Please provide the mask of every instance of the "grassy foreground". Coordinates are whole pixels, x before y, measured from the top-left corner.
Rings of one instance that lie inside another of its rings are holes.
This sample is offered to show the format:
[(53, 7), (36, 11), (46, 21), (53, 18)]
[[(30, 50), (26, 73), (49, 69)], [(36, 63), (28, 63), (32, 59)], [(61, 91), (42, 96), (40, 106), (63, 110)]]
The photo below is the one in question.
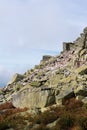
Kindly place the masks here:
[(42, 113), (40, 113), (36, 115), (31, 116), (29, 113), (25, 113), (27, 112), (27, 108), (22, 109), (16, 108), (15, 109), (11, 103), (6, 103), (2, 105), (0, 105), (0, 130), (5, 130), (11, 128), (13, 128), (13, 130), (87, 130), (87, 107), (86, 103), (85, 105), (80, 101), (73, 98), (64, 102), (64, 106), (62, 107), (58, 106), (54, 107), (49, 107), (49, 110), (46, 111)]

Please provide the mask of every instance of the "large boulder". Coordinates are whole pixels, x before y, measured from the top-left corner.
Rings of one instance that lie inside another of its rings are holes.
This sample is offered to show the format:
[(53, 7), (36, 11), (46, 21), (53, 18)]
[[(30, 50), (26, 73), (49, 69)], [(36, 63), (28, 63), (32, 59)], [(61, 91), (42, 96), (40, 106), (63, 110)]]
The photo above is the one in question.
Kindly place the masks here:
[(31, 108), (41, 108), (46, 107), (55, 103), (55, 91), (50, 88), (42, 88), (44, 89), (40, 88), (36, 88), (30, 87), (32, 88), (27, 88), (23, 89), (23, 92), (22, 90), (12, 96), (12, 102), (14, 106), (20, 108), (18, 107), (22, 108), (26, 107)]
[(74, 91), (76, 98), (84, 102), (85, 103), (87, 103), (87, 87), (83, 85), (84, 86), (80, 86), (76, 89)]
[(12, 84), (21, 80), (24, 78), (24, 75), (18, 74), (16, 73), (8, 83), (8, 85)]
[(63, 103), (66, 102), (64, 101), (69, 99), (75, 97), (75, 95), (72, 87), (70, 88), (65, 87), (65, 89), (60, 91), (61, 92), (57, 95), (56, 96), (56, 104), (61, 105), (63, 105)]

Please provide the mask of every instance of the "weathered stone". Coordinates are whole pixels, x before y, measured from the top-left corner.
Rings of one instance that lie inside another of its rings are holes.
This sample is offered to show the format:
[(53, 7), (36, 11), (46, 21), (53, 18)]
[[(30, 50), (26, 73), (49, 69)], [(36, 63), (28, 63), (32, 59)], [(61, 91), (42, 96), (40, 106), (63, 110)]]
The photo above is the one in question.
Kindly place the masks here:
[(5, 103), (5, 96), (2, 94), (0, 94), (0, 103), (1, 105), (4, 101)]
[(86, 86), (79, 86), (78, 88), (74, 90), (75, 95), (77, 96), (78, 95), (86, 97), (87, 95), (87, 90)]
[(63, 45), (63, 51), (70, 51), (73, 47), (74, 44), (69, 42), (68, 43), (64, 42)]
[(54, 90), (50, 89), (49, 90), (47, 89), (48, 90), (43, 90), (36, 88), (37, 89), (32, 88), (28, 89), (28, 88), (24, 90), (17, 93), (18, 94), (13, 95), (12, 100), (13, 105), (16, 107), (25, 108), (23, 107), (35, 108), (39, 108), (48, 107), (46, 106), (51, 105), (55, 103), (55, 95)]
[(83, 74), (87, 74), (87, 66), (86, 65), (82, 65), (84, 66), (81, 66), (76, 70), (78, 74), (85, 75)]
[(42, 59), (42, 61), (47, 61), (51, 58), (53, 57), (49, 55), (44, 55)]
[(86, 35), (87, 31), (87, 27), (86, 26), (83, 30), (83, 31)]
[(4, 97), (4, 95), (2, 94), (0, 94), (0, 99), (3, 99)]
[(60, 91), (60, 94), (56, 96), (56, 103), (59, 105), (63, 105), (64, 100), (69, 99), (75, 97), (75, 95), (72, 88), (67, 88), (69, 89), (64, 88), (66, 89), (62, 91)]
[(37, 81), (32, 81), (30, 84), (31, 86), (36, 87), (40, 87), (41, 86), (41, 82)]
[(84, 50), (81, 50), (79, 55), (81, 56), (85, 54), (86, 54), (87, 50), (87, 49), (82, 49)]
[(86, 104), (87, 104), (87, 98), (86, 96), (83, 100), (82, 98), (82, 102)]
[(82, 96), (76, 96), (77, 101), (78, 100), (81, 100), (85, 98)]
[(51, 128), (57, 125), (55, 124), (57, 123), (59, 119), (55, 120), (54, 122), (47, 124), (48, 129), (49, 128)]
[(23, 79), (24, 77), (24, 75), (18, 74), (16, 73), (8, 84), (9, 85), (19, 81)]
[(85, 42), (84, 43), (85, 39), (85, 35), (83, 35), (77, 39), (76, 40), (74, 46), (75, 44), (75, 48), (79, 49), (80, 48), (81, 49), (86, 46), (84, 46)]

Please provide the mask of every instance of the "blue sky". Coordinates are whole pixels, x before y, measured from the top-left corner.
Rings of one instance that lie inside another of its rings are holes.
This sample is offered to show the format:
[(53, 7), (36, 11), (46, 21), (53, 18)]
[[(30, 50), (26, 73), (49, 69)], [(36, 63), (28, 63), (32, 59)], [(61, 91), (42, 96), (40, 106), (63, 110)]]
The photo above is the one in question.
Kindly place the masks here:
[(62, 49), (62, 42), (69, 41), (74, 41), (79, 35), (82, 31), (85, 26), (87, 26), (87, 0), (36, 0), (0, 0), (0, 86), (5, 85), (10, 79), (13, 74), (17, 72), (19, 73), (23, 73), (27, 70), (32, 67), (36, 64), (38, 64), (41, 59), (42, 55), (48, 54), (53, 55), (57, 55)]

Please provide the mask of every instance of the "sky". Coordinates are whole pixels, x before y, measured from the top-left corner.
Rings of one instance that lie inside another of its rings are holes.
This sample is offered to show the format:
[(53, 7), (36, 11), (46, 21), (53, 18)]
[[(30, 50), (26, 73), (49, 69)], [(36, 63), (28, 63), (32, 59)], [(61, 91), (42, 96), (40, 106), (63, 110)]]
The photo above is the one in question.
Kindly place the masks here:
[(12, 75), (16, 73), (20, 73), (22, 74), (26, 71), (34, 66), (34, 65), (39, 63), (43, 55), (55, 55), (60, 54), (58, 53), (62, 51), (62, 43), (65, 42), (73, 42), (79, 35), (82, 32), (83, 28), (87, 26), (87, 0), (36, 0), (0, 0), (0, 86), (5, 86), (10, 79), (11, 79)]

